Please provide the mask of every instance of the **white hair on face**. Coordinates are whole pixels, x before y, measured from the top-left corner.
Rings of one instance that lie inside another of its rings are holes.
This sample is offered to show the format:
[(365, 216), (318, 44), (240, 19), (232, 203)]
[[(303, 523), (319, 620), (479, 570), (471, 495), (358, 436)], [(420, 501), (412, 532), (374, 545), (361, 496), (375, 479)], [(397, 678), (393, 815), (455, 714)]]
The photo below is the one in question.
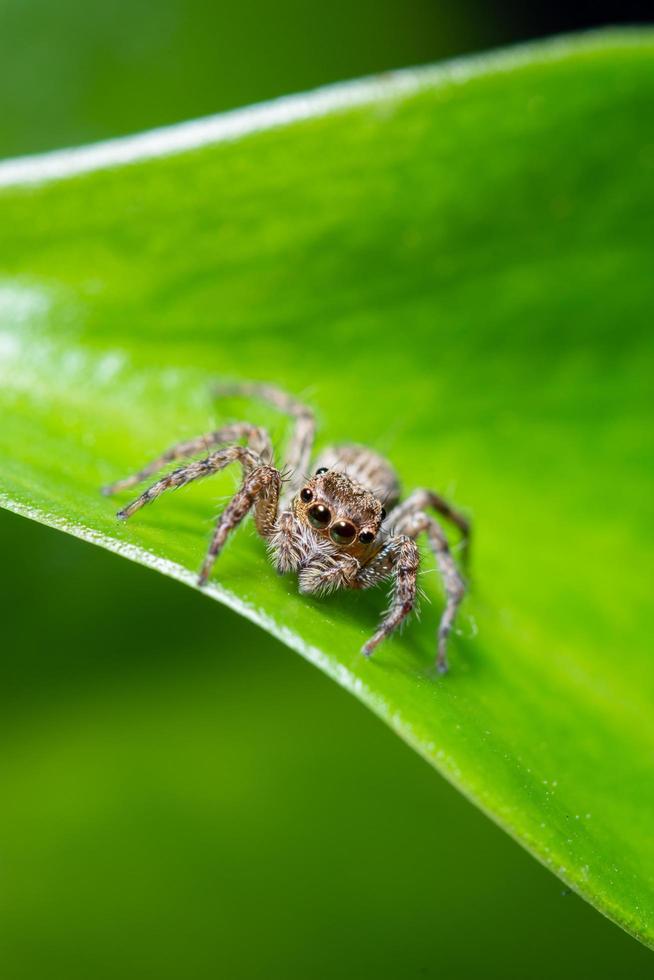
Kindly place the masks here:
[(338, 554), (338, 548), (330, 540), (315, 533), (311, 527), (298, 520), (294, 514), (285, 514), (285, 520), (271, 536), (268, 543), (268, 549), (271, 560), (279, 572), (283, 574), (300, 569), (307, 564)]

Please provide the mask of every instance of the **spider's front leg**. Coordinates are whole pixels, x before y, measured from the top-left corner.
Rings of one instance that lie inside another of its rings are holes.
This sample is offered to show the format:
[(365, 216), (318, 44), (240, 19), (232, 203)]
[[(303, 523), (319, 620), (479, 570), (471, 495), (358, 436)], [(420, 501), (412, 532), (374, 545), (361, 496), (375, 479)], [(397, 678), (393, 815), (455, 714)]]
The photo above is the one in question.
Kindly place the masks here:
[(417, 593), (417, 580), (420, 558), (419, 551), (414, 541), (406, 535), (399, 535), (390, 539), (372, 560), (360, 570), (358, 577), (359, 587), (367, 588), (392, 575), (394, 579), (393, 590), (390, 608), (373, 636), (362, 648), (362, 652), (369, 656), (378, 644), (394, 631), (411, 612), (415, 605)]
[(116, 516), (122, 520), (126, 520), (143, 507), (151, 503), (168, 490), (178, 489), (196, 480), (205, 478), (218, 472), (234, 462), (239, 462), (246, 475), (264, 462), (259, 455), (246, 447), (235, 445), (219, 450), (202, 459), (187, 464), (174, 470), (154, 483), (136, 498), (120, 510)]
[(135, 473), (102, 488), (103, 495), (108, 496), (130, 488), (136, 485), (165, 467), (167, 463), (207, 451), (222, 444), (233, 443), (241, 439), (246, 439), (248, 448), (265, 462), (270, 462), (274, 456), (269, 436), (265, 429), (253, 425), (247, 422), (237, 422), (225, 426), (220, 429), (175, 444)]
[(126, 520), (144, 506), (151, 503), (168, 490), (174, 490), (195, 481), (217, 473), (233, 462), (240, 462), (244, 474), (242, 485), (220, 517), (199, 576), (199, 584), (204, 585), (229, 532), (240, 524), (251, 508), (255, 507), (255, 523), (258, 531), (264, 538), (270, 538), (275, 528), (282, 477), (277, 469), (262, 459), (260, 455), (248, 447), (236, 445), (218, 450), (203, 459), (192, 462), (171, 472), (153, 484), (138, 497), (120, 511), (117, 516)]
[(274, 466), (262, 464), (245, 474), (242, 485), (220, 516), (198, 578), (198, 583), (201, 587), (206, 583), (215, 562), (228, 536), (243, 520), (253, 506), (255, 523), (258, 533), (268, 540), (275, 533), (279, 498), (282, 482), (281, 473)]

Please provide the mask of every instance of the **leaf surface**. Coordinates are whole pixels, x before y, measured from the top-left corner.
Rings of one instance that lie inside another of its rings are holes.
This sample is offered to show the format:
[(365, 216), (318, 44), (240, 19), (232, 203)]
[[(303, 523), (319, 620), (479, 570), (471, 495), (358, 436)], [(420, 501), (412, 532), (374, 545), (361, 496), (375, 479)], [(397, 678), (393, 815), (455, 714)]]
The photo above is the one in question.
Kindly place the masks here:
[(276, 576), (251, 528), (241, 531), (221, 557), (207, 594), (234, 607), (291, 646), (352, 691), (470, 798), (573, 888), (646, 943), (654, 942), (653, 752), (651, 643), (652, 447), (651, 405), (654, 209), (654, 38), (648, 33), (614, 31), (346, 86), (121, 142), (0, 164), (0, 499), (6, 507), (100, 544), (193, 585), (215, 515), (235, 484), (229, 473), (162, 499), (124, 527), (97, 488), (132, 471), (170, 444), (239, 417), (270, 425), (280, 453), (289, 428), (284, 420), (252, 402), (213, 403), (208, 390), (212, 379), (267, 379), (304, 397), (319, 411), (321, 446), (337, 441), (365, 442), (392, 457), (406, 489), (424, 485), (443, 491), (472, 515), (475, 529), (471, 589), (450, 648), (451, 674), (439, 679), (431, 668), (442, 593), (428, 555), (421, 617), (367, 661), (358, 653), (385, 604), (381, 592), (316, 600), (299, 597), (294, 580)]

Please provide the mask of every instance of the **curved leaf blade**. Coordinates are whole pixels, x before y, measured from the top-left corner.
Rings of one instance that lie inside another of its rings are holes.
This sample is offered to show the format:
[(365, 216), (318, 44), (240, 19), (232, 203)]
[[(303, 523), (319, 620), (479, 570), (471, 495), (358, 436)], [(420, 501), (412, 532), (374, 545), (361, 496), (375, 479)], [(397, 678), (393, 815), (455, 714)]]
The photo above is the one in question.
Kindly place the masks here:
[(193, 583), (218, 502), (234, 486), (229, 476), (157, 503), (124, 528), (96, 489), (170, 444), (247, 411), (283, 435), (282, 423), (254, 404), (211, 405), (208, 384), (213, 377), (265, 378), (310, 397), (323, 418), (322, 442), (351, 439), (373, 445), (391, 455), (407, 485), (433, 485), (473, 510), (476, 532), (473, 588), (451, 650), (452, 671), (445, 680), (433, 676), (434, 632), (441, 600), (435, 576), (426, 576), (423, 617), (366, 663), (358, 651), (379, 617), (380, 595), (344, 596), (321, 602), (304, 599), (266, 565), (262, 543), (244, 531), (224, 554), (208, 592), (263, 625), (355, 693), (467, 795), (582, 895), (646, 943), (653, 940), (654, 842), (651, 837), (652, 679), (647, 615), (652, 486), (650, 406), (654, 139), (650, 34), (605, 34), (576, 42), (530, 47), (516, 54), (386, 84), (359, 101), (234, 138), (167, 146), (170, 153), (132, 153), (127, 167), (100, 155), (80, 166), (50, 157), (0, 166), (0, 260), (1, 492), (3, 504)]

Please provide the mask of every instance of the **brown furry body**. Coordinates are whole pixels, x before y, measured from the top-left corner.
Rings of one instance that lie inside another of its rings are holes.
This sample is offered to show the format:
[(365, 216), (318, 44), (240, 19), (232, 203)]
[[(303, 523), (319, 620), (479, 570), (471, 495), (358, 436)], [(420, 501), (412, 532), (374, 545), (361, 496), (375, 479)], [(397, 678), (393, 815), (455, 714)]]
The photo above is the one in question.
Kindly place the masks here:
[(274, 465), (272, 444), (266, 430), (243, 421), (174, 446), (136, 474), (104, 489), (108, 495), (135, 485), (174, 460), (206, 452), (204, 458), (188, 463), (160, 479), (117, 514), (124, 520), (165, 491), (219, 471), (234, 461), (242, 464), (243, 483), (220, 517), (198, 579), (204, 584), (229, 533), (253, 510), (257, 531), (268, 543), (272, 562), (281, 573), (296, 572), (301, 592), (323, 594), (339, 588), (366, 589), (392, 577), (393, 583), (391, 605), (376, 632), (362, 648), (367, 655), (406, 618), (415, 607), (420, 556), (415, 540), (424, 531), (435, 555), (446, 593), (446, 606), (438, 629), (437, 662), (440, 671), (447, 669), (446, 642), (466, 588), (439, 522), (426, 511), (432, 508), (459, 528), (467, 545), (470, 531), (468, 521), (439, 495), (427, 490), (417, 490), (401, 504), (398, 478), (387, 460), (363, 446), (346, 445), (325, 450), (316, 460), (314, 476), (307, 476), (315, 432), (313, 412), (284, 393), (268, 385), (252, 384), (218, 389), (218, 394), (263, 398), (295, 418), (295, 428), (286, 456), (286, 478)]

